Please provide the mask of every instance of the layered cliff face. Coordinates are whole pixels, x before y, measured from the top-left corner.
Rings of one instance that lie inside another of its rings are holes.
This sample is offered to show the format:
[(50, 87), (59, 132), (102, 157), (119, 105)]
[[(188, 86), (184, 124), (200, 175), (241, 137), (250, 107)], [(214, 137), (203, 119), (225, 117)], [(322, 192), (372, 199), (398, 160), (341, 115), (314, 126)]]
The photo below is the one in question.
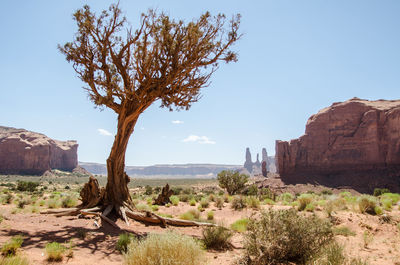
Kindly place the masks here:
[(287, 183), (295, 183), (314, 182), (329, 186), (349, 186), (364, 192), (372, 190), (376, 187), (387, 187), (394, 191), (400, 191), (400, 101), (389, 101), (383, 100), (371, 101), (355, 98), (341, 103), (335, 103), (331, 106), (322, 110), (317, 114), (310, 117), (307, 123), (305, 135), (289, 142), (281, 141), (276, 141), (276, 158), (278, 171), (283, 181)]
[(67, 171), (71, 171), (78, 165), (77, 152), (78, 145), (76, 141), (59, 141), (51, 139), (44, 135), (26, 130), (0, 126), (0, 174), (24, 174), (41, 175), (46, 171), (52, 169), (58, 169)]

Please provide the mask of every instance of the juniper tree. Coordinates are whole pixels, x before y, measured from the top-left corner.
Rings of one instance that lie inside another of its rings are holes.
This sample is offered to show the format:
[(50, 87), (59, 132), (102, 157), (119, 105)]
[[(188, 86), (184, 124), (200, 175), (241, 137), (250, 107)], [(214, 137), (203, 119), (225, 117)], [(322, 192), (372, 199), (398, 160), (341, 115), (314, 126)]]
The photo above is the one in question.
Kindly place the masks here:
[(129, 207), (132, 203), (127, 186), (129, 179), (125, 172), (125, 155), (129, 139), (141, 114), (156, 101), (161, 102), (161, 107), (170, 110), (187, 110), (200, 98), (200, 90), (210, 84), (210, 78), (222, 62), (237, 62), (237, 54), (230, 48), (240, 37), (239, 33), (240, 15), (235, 15), (230, 21), (222, 14), (213, 16), (208, 12), (189, 22), (172, 19), (166, 14), (151, 10), (141, 15), (139, 26), (134, 30), (129, 26), (118, 5), (114, 4), (99, 14), (94, 13), (87, 5), (73, 13), (73, 17), (77, 25), (77, 31), (72, 41), (59, 46), (59, 50), (66, 56), (66, 60), (71, 63), (79, 78), (86, 84), (85, 88), (90, 99), (96, 106), (110, 108), (117, 114), (117, 130), (112, 148), (107, 161), (107, 183), (101, 199), (102, 204), (111, 205), (117, 209), (121, 207)]

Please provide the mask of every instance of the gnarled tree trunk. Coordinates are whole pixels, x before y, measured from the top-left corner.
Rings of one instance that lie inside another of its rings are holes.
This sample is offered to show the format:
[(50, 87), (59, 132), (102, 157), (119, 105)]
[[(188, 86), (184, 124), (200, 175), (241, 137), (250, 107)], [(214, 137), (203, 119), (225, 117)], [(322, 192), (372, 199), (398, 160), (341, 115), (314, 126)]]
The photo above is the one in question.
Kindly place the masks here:
[(104, 196), (104, 203), (108, 205), (114, 205), (117, 209), (122, 206), (133, 206), (133, 204), (129, 193), (128, 184), (130, 180), (125, 171), (125, 155), (130, 136), (133, 132), (137, 119), (136, 117), (134, 120), (127, 119), (125, 115), (121, 114), (118, 117), (118, 122), (117, 133), (109, 156), (107, 160), (107, 171), (108, 175), (106, 188)]

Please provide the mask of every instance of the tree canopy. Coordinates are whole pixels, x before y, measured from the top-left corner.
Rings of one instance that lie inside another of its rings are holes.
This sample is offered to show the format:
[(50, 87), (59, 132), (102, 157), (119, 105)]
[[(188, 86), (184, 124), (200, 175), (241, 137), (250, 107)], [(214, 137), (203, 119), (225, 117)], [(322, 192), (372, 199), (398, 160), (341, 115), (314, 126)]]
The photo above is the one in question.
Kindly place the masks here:
[(130, 116), (141, 112), (157, 100), (161, 100), (161, 107), (181, 109), (187, 109), (199, 99), (199, 92), (201, 88), (209, 85), (209, 79), (218, 67), (220, 61), (230, 62), (237, 60), (237, 54), (230, 49), (231, 45), (241, 37), (238, 33), (240, 21), (240, 15), (234, 16), (226, 27), (226, 15), (211, 16), (208, 11), (199, 18), (188, 23), (171, 19), (168, 15), (151, 10), (141, 16), (140, 27), (134, 31), (130, 27), (126, 27), (127, 21), (118, 6), (114, 4), (109, 9), (96, 16), (87, 5), (75, 12), (73, 16), (78, 28), (74, 41), (59, 47), (60, 51), (66, 55), (66, 59), (71, 62), (80, 79), (88, 85), (86, 89), (91, 99), (96, 105), (109, 107), (119, 114), (126, 111), (125, 115)]

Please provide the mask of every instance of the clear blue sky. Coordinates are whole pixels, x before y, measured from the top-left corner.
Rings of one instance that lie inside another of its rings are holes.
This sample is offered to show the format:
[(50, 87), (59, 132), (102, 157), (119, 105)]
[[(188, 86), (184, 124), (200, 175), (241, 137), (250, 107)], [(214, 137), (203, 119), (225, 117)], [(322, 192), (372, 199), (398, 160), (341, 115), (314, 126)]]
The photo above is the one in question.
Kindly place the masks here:
[[(400, 1), (339, 0), (335, 1), (291, 1), (285, 0), (265, 1), (161, 1), (136, 1), (120, 0), (120, 6), (133, 26), (138, 23), (140, 13), (150, 8), (166, 11), (170, 16), (188, 21), (207, 10), (214, 14), (221, 12), (230, 15), (239, 12), (242, 16), (241, 32), (245, 35), (234, 48), (239, 52), (239, 60), (237, 64), (222, 65), (212, 78), (212, 85), (202, 91), (202, 99), (188, 111), (172, 112), (159, 108), (158, 101), (142, 114), (130, 142), (126, 156), (126, 165), (147, 165), (165, 163), (212, 163), (243, 164), (245, 147), (250, 147), (254, 157), (265, 146), (271, 155), (275, 153), (275, 139), (287, 140), (302, 136), (308, 116), (335, 102), (346, 100), (355, 96), (368, 99), (399, 99), (400, 86)], [(22, 128), (40, 132), (58, 140), (76, 139), (79, 144), (79, 161), (105, 163), (114, 138), (106, 133), (115, 134), (116, 116), (111, 110), (98, 111), (88, 99), (72, 67), (58, 51), (56, 46), (71, 40), (76, 29), (72, 16), (73, 12), (87, 3), (95, 10), (99, 11), (109, 6), (110, 1), (75, 1), (71, 0), (25, 1), (14, 0), (2, 2), (0, 21), (0, 74), (0, 125)]]

